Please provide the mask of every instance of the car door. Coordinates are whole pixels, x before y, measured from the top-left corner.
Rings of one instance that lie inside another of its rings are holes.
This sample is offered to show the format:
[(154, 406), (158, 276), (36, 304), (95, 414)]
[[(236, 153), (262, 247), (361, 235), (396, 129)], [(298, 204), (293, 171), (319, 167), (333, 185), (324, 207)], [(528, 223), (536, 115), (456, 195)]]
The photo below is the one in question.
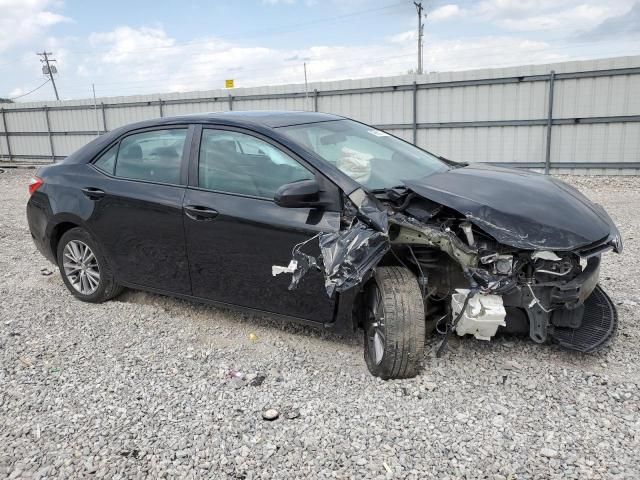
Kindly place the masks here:
[(114, 267), (118, 280), (125, 283), (180, 294), (190, 294), (191, 290), (184, 235), (182, 206), (187, 176), (187, 163), (192, 127), (180, 126), (147, 129), (130, 133), (122, 137), (93, 162), (92, 167), (97, 170), (90, 185), (86, 185), (83, 191), (96, 205), (87, 226), (96, 234)]
[[(288, 290), (291, 274), (272, 275), (272, 265), (289, 265), (294, 245), (307, 240), (321, 231), (337, 231), (340, 221), (338, 189), (302, 160), (265, 137), (247, 131), (222, 127), (210, 128), (204, 127), (195, 142), (199, 147), (199, 155), (194, 154), (189, 184), (184, 199), (186, 240), (194, 295), (215, 301), (238, 305), (319, 322), (332, 320), (336, 298), (329, 298), (325, 291), (323, 273), (313, 269), (304, 277), (296, 289)], [(282, 185), (298, 180), (316, 178), (335, 200), (334, 205), (324, 209), (296, 208), (284, 208), (276, 205), (273, 199), (275, 191)], [(313, 255), (318, 255), (318, 244), (315, 240), (304, 247)]]

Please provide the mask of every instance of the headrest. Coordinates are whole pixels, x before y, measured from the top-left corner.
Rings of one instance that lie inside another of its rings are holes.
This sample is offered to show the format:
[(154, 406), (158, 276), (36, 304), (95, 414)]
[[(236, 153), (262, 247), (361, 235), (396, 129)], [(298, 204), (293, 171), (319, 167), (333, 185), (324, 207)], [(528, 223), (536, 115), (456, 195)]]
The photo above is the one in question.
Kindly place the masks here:
[(126, 148), (122, 153), (122, 157), (129, 160), (142, 160), (142, 150), (139, 144), (133, 144)]

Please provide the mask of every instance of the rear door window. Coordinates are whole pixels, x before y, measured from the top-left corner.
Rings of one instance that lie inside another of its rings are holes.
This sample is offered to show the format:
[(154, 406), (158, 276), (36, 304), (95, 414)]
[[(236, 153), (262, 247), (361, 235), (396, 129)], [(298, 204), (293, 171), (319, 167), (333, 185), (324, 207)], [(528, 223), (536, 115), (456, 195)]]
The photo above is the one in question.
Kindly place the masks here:
[(114, 176), (131, 179), (136, 179), (171, 184), (181, 184), (181, 166), (184, 148), (187, 135), (187, 128), (181, 129), (170, 129), (149, 131), (127, 136), (121, 140), (115, 163)]
[(118, 149), (118, 144), (115, 144), (104, 153), (94, 162), (94, 166), (100, 170), (111, 175), (113, 175), (115, 171), (115, 166)]

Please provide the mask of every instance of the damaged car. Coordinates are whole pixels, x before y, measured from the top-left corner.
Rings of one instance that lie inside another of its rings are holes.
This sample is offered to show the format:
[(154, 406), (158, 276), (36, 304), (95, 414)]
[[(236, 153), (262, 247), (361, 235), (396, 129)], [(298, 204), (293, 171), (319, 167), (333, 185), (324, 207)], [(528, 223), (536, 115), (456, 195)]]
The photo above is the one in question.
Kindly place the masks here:
[(428, 152), (376, 128), (336, 115), (307, 112), (229, 112), (164, 118), (127, 125), (99, 137), (58, 164), (42, 167), (31, 181), (27, 215), (32, 238), (43, 255), (58, 265), (63, 281), (72, 294), (87, 302), (104, 302), (126, 287), (271, 314), (344, 333), (364, 330), (364, 356), (369, 372), (384, 379), (412, 377), (419, 372), (427, 336), (441, 334), (441, 353), (451, 333), (487, 341), (500, 332), (528, 335), (534, 343), (553, 343), (586, 353), (603, 347), (616, 331), (617, 310), (598, 282), (601, 257), (606, 251), (622, 252), (622, 238), (607, 212), (570, 186), (550, 176), (484, 164), (462, 165)]

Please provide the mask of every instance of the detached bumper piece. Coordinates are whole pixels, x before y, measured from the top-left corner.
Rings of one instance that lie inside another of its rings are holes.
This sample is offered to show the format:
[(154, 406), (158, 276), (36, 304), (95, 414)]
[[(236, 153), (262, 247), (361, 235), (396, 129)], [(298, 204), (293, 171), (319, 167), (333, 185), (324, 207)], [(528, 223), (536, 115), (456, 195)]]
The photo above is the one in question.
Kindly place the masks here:
[(616, 308), (611, 300), (601, 287), (597, 285), (590, 296), (584, 302), (584, 315), (580, 326), (576, 328), (554, 326), (549, 333), (552, 338), (562, 346), (571, 349), (586, 353), (597, 351), (604, 346), (613, 336), (617, 328), (618, 321)]

